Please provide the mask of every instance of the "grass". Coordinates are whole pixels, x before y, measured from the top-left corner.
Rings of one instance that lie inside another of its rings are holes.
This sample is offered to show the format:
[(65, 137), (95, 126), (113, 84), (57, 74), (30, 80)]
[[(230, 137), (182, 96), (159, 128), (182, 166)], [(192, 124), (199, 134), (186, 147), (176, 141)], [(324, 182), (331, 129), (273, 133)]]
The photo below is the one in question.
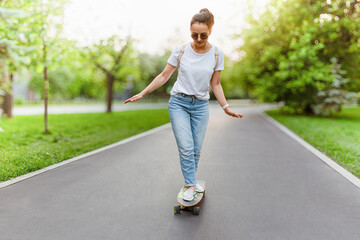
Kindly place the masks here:
[(352, 107), (354, 108), (345, 109), (340, 113), (336, 113), (332, 119), (322, 117), (298, 116), (282, 114), (278, 109), (266, 112), (272, 117), (290, 129), (305, 140), (353, 174), (359, 178), (360, 178), (360, 107)]
[(45, 167), (79, 155), (110, 144), (169, 122), (169, 118), (167, 109), (160, 109), (158, 110), (144, 110), (120, 112), (114, 112), (110, 114), (102, 113), (76, 114), (69, 114), (49, 115), (49, 126), (50, 134), (44, 134), (44, 130), (43, 115), (25, 116), (17, 116), (11, 120), (6, 119), (1, 121), (0, 125), (5, 131), (0, 133), (0, 181), (5, 181), (16, 177)]

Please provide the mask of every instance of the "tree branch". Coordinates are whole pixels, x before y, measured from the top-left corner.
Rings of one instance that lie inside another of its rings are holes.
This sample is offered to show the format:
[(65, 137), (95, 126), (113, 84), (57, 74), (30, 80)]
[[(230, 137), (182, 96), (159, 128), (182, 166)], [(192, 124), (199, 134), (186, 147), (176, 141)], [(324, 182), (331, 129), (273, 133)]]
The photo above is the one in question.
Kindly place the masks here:
[(115, 62), (113, 66), (111, 71), (115, 71), (116, 68), (119, 63), (120, 63), (123, 56), (129, 45), (131, 41), (131, 37), (130, 34), (127, 38), (126, 43), (122, 49), (121, 50), (117, 57), (116, 56)]

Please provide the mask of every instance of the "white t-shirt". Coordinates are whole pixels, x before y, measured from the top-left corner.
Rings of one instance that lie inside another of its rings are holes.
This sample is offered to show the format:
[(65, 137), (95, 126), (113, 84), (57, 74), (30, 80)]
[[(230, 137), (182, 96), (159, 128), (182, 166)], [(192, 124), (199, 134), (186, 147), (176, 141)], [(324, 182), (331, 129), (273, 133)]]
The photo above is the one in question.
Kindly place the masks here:
[[(193, 95), (197, 98), (201, 100), (207, 100), (210, 98), (209, 93), (210, 80), (214, 72), (214, 68), (216, 63), (215, 52), (215, 48), (213, 45), (208, 52), (199, 54), (194, 51), (189, 43), (187, 43), (185, 49), (180, 61), (180, 65), (178, 71), (177, 81), (175, 83), (170, 93), (172, 95), (182, 93), (189, 95)], [(174, 50), (169, 58), (167, 62), (171, 65), (177, 67), (178, 58), (180, 53), (183, 46), (177, 46)], [(215, 71), (224, 70), (224, 54), (222, 50), (218, 49), (219, 54), (218, 63)]]

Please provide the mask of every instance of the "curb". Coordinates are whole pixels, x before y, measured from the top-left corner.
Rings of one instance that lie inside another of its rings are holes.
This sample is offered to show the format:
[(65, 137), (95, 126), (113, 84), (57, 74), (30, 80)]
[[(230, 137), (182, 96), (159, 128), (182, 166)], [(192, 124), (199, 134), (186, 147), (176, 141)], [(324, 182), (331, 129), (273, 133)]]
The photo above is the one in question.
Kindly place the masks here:
[(264, 112), (261, 112), (261, 115), (267, 120), (286, 134), (302, 145), (311, 152), (319, 158), (329, 166), (357, 187), (360, 188), (360, 179), (355, 176), (351, 173), (342, 167), (333, 160), (322, 153), (314, 147), (283, 125), (274, 119)]
[(80, 160), (84, 158), (98, 153), (118, 146), (138, 139), (152, 134), (163, 130), (171, 127), (171, 123), (167, 123), (165, 124), (160, 126), (139, 134), (133, 136), (112, 144), (106, 146), (75, 157), (50, 166), (44, 168), (24, 175), (17, 177), (13, 179), (2, 182), (0, 182), (0, 189), (19, 182), (30, 178), (40, 174), (51, 170), (70, 163)]

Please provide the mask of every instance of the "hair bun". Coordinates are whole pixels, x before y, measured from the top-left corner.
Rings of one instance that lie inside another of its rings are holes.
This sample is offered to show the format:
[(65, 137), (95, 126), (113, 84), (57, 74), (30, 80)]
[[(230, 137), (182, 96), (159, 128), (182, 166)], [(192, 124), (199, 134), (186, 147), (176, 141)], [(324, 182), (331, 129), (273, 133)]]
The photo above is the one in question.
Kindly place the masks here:
[(203, 23), (207, 25), (210, 31), (211, 31), (212, 28), (214, 24), (214, 17), (212, 13), (206, 8), (204, 8), (200, 10), (199, 13), (195, 14), (192, 18), (190, 23), (190, 27), (196, 22)]
[(210, 13), (210, 11), (206, 8), (204, 8), (200, 10), (199, 13), (204, 13), (202, 12)]

